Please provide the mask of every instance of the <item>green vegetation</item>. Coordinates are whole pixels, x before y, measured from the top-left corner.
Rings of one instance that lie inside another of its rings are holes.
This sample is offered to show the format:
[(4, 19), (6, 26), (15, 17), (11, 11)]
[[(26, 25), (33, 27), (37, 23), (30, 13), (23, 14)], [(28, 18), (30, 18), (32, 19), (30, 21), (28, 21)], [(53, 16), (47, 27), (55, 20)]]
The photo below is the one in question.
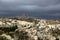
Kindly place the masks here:
[(4, 36), (0, 36), (0, 40), (9, 40)]
[(23, 31), (22, 30), (19, 34), (19, 39), (17, 40), (28, 40), (29, 39), (29, 35), (28, 37), (27, 32)]
[(17, 26), (13, 26), (11, 27), (0, 27), (0, 31), (1, 30), (5, 32), (11, 32), (16, 30), (17, 28)]
[(0, 30), (0, 34), (1, 36), (4, 32), (5, 31)]
[(57, 29), (53, 30), (52, 31), (53, 36), (58, 37), (56, 36), (60, 35), (60, 31), (57, 27)]

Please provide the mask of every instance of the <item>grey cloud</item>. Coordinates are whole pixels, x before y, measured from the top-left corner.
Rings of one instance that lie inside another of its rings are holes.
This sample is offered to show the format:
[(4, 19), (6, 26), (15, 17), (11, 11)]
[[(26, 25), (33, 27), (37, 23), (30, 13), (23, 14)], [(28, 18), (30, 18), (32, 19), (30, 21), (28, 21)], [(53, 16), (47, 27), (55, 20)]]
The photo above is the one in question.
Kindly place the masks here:
[[(50, 16), (56, 16), (60, 15), (60, 0), (0, 0), (0, 10), (12, 10), (10, 11), (22, 10), (35, 12), (42, 15), (50, 15), (48, 16), (52, 15)], [(1, 11), (0, 13), (1, 15)], [(4, 12), (3, 11), (3, 13), (4, 13)], [(33, 14), (34, 14), (34, 13), (33, 12)]]
[[(47, 10), (45, 9), (51, 10), (53, 7), (55, 9), (60, 7), (60, 1), (58, 0), (0, 0), (0, 8), (2, 9), (6, 8), (4, 9), (16, 9), (14, 8), (19, 9), (20, 9), (20, 5), (22, 9), (23, 8), (25, 7), (26, 8), (30, 7), (29, 8), (31, 7), (31, 9), (34, 5), (35, 7), (34, 8), (42, 9), (45, 10), (43, 9)], [(55, 8), (55, 6), (56, 6), (56, 7)]]

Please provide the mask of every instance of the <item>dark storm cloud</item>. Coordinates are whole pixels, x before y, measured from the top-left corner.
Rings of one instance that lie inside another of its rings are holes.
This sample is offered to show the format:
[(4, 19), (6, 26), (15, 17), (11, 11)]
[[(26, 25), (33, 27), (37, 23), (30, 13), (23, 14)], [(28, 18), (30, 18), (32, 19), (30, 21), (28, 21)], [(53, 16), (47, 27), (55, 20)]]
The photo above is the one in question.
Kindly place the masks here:
[[(4, 13), (3, 10), (7, 11), (6, 10), (16, 11), (16, 10), (25, 10), (25, 11), (32, 11), (32, 12), (36, 12), (37, 14), (41, 14), (41, 15), (49, 15), (49, 16), (60, 16), (60, 0), (0, 0), (0, 15), (1, 13)], [(7, 13), (5, 12), (5, 13)], [(2, 12), (1, 11), (2, 11)], [(34, 13), (33, 14), (34, 14)]]

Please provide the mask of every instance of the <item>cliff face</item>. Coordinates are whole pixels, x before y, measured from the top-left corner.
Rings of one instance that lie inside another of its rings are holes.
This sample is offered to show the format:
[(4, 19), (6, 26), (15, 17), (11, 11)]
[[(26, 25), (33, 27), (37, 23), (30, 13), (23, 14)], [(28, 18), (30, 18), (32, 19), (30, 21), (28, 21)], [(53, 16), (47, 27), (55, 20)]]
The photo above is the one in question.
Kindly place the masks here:
[[(7, 20), (7, 19), (1, 20), (1, 23), (0, 23), (1, 27), (0, 28), (1, 31), (0, 32), (1, 34), (0, 35), (6, 34), (7, 36), (9, 35), (11, 38), (10, 38), (12, 40), (13, 39), (13, 40), (60, 40), (60, 21), (59, 20), (45, 20), (45, 19), (35, 19), (31, 23), (30, 20), (27, 21), (28, 20), (12, 19), (12, 18)], [(8, 25), (8, 27), (2, 26), (5, 25), (5, 24)], [(6, 23), (4, 24), (4, 23)], [(9, 25), (9, 24), (11, 24)], [(5, 21), (5, 22), (4, 21)], [(12, 26), (11, 26), (12, 25)], [(2, 30), (3, 29), (3, 30)]]

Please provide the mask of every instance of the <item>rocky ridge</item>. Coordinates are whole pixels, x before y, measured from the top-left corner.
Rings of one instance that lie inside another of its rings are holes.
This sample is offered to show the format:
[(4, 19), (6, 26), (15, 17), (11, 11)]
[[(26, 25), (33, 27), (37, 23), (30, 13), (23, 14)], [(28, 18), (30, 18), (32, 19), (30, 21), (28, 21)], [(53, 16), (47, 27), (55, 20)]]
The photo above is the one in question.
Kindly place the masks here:
[[(13, 40), (60, 40), (60, 21), (59, 20), (46, 20), (46, 19), (31, 19), (31, 18), (23, 19), (23, 18), (22, 19), (20, 18), (20, 19), (17, 19), (17, 18), (5, 18), (4, 20), (3, 18), (0, 18), (0, 28), (2, 27), (2, 29), (4, 28), (4, 30), (2, 30), (0, 29), (1, 30), (1, 35), (6, 34), (6, 35), (9, 35), (11, 37), (11, 40), (13, 39)], [(10, 29), (9, 32), (7, 31), (7, 32), (4, 31), (7, 28), (7, 29), (9, 28)], [(12, 29), (15, 28), (13, 32)], [(5, 28), (4, 27), (5, 27)], [(17, 28), (16, 28), (17, 27)], [(3, 31), (3, 32), (2, 32)]]

